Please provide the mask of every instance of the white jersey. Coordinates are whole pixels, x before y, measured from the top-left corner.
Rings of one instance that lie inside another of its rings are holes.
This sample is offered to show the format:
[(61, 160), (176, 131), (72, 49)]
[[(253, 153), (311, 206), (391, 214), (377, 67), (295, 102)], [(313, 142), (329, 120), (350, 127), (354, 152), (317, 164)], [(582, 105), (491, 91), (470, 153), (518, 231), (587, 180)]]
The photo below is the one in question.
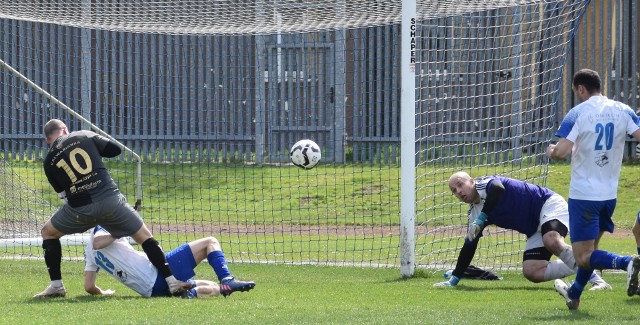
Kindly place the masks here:
[(571, 160), (571, 176), (569, 198), (573, 199), (597, 201), (616, 199), (625, 139), (640, 127), (640, 123), (637, 116), (629, 106), (602, 96), (592, 96), (587, 100), (571, 109), (561, 123), (556, 136), (565, 138), (574, 143)]
[(97, 226), (91, 233), (85, 252), (85, 271), (97, 271), (101, 268), (106, 272), (125, 285), (145, 297), (150, 297), (158, 274), (157, 270), (148, 259), (145, 253), (135, 250), (129, 243), (127, 239), (123, 238), (116, 239), (113, 243), (104, 248), (96, 250), (93, 247), (94, 234), (103, 232), (109, 233)]

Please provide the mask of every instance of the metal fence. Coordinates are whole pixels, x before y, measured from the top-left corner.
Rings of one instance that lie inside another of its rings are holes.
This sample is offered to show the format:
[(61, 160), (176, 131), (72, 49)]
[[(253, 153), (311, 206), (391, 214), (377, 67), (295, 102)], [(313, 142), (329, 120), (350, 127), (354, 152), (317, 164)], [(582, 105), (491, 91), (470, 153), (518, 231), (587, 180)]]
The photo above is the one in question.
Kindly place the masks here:
[[(400, 150), (399, 25), (299, 34), (213, 36), (142, 34), (95, 30), (21, 21), (0, 20), (0, 55), (5, 62), (17, 68), (27, 77), (138, 153), (147, 161), (200, 161), (277, 163), (288, 161), (289, 145), (306, 136), (322, 143), (325, 161), (336, 162), (398, 163)], [(559, 100), (557, 122), (575, 104), (570, 85), (571, 75), (580, 68), (589, 67), (600, 72), (605, 82), (605, 94), (627, 103), (635, 109), (640, 108), (637, 54), (640, 50), (638, 30), (639, 5), (635, 1), (601, 0), (591, 3), (571, 47)], [(6, 71), (0, 71), (0, 149), (5, 155), (35, 159), (43, 157), (41, 127), (51, 117), (70, 117)], [(635, 151), (635, 141), (629, 141), (626, 156), (631, 158)], [(71, 129), (82, 129), (81, 122), (68, 119)]]
[[(640, 5), (637, 1), (615, 0), (593, 0), (588, 7), (577, 34), (572, 42), (571, 51), (566, 64), (564, 85), (562, 89), (563, 93), (558, 111), (558, 115), (563, 115), (576, 103), (571, 88), (571, 77), (574, 73), (583, 68), (589, 68), (598, 71), (603, 81), (604, 90), (603, 94), (610, 98), (624, 102), (640, 114), (640, 56)], [(640, 160), (636, 153), (637, 141), (629, 139), (624, 157), (632, 159)], [(562, 116), (558, 116), (559, 122)]]

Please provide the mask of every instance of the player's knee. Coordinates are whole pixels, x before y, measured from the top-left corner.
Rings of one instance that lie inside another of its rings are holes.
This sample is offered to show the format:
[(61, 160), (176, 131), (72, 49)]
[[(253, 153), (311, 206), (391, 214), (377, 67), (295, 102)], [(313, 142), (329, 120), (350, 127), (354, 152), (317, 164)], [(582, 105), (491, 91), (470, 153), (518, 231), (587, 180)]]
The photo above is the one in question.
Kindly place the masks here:
[(522, 269), (523, 275), (527, 280), (528, 280), (535, 283), (541, 282), (536, 276), (536, 272), (530, 268), (526, 268), (526, 267)]
[(523, 255), (523, 270), (522, 268), (523, 275), (526, 279), (532, 282), (537, 283), (544, 281), (544, 273), (540, 273), (547, 261), (549, 261), (552, 255), (550, 251), (544, 247), (538, 247), (532, 249), (526, 250)]
[(590, 264), (588, 259), (584, 259), (576, 258), (576, 265), (580, 268), (587, 269), (591, 269)]
[(579, 268), (588, 269), (592, 268), (591, 267), (591, 263), (589, 261), (591, 258), (591, 256), (583, 254), (575, 254), (575, 250), (574, 252), (574, 254), (576, 261), (576, 266), (577, 264)]
[(632, 228), (632, 232), (635, 238), (636, 236), (636, 238), (640, 237), (640, 225), (637, 225)]
[(54, 228), (50, 222), (46, 222), (40, 230), (41, 236), (44, 240), (49, 239), (58, 239), (63, 236), (62, 235), (58, 230)]
[(564, 238), (568, 232), (568, 228), (558, 220), (551, 220), (541, 225), (541, 231), (543, 243), (546, 248), (550, 251), (556, 255), (560, 253), (566, 246)]
[[(640, 237), (640, 220), (637, 220), (636, 221), (632, 229), (632, 231), (633, 235), (637, 238)], [(638, 218), (640, 219), (640, 213), (639, 211), (639, 216)]]
[(581, 268), (587, 269), (591, 268), (590, 263), (591, 252), (581, 252), (575, 250), (575, 249), (573, 250), (575, 261), (577, 266)]
[(216, 237), (211, 236), (206, 238), (207, 240), (207, 245), (208, 245), (210, 250), (221, 250), (221, 246), (219, 242)]
[(44, 224), (40, 230), (41, 235), (44, 239), (44, 237), (50, 235), (51, 231), (50, 223), (48, 222)]
[(548, 221), (541, 225), (541, 233), (543, 237), (548, 233), (550, 232), (554, 232), (558, 233), (561, 237), (565, 237), (568, 233), (568, 229), (563, 223), (556, 219), (553, 219)]

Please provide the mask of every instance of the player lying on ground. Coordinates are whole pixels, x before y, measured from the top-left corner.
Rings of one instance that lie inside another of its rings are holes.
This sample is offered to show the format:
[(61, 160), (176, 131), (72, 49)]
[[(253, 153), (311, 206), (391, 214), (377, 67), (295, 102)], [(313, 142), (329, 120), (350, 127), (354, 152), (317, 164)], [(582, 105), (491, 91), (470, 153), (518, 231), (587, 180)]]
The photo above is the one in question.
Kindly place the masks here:
[[(470, 205), (468, 213), (469, 229), (452, 275), (449, 280), (434, 284), (434, 286), (453, 286), (457, 285), (464, 271), (471, 262), (477, 248), (479, 240), (485, 227), (492, 224), (499, 227), (517, 231), (527, 236), (527, 240), (523, 257), (523, 274), (528, 280), (537, 283), (562, 278), (576, 273), (577, 269), (571, 246), (567, 245), (564, 238), (568, 231), (568, 210), (566, 201), (559, 195), (549, 189), (515, 179), (498, 176), (488, 176), (475, 179), (465, 172), (456, 172), (449, 178), (449, 186), (453, 194), (460, 200)], [(590, 281), (592, 285), (591, 290), (606, 290), (612, 287), (593, 271)], [(549, 261), (552, 255), (558, 256), (559, 260)]]
[[(145, 254), (134, 249), (125, 238), (116, 239), (111, 234), (98, 225), (91, 233), (86, 249), (85, 258), (84, 286), (86, 291), (93, 295), (112, 295), (116, 292), (110, 289), (104, 290), (96, 285), (98, 271), (102, 269), (113, 277), (141, 295), (146, 297), (163, 296), (171, 296), (170, 292), (166, 282), (158, 273), (157, 269), (151, 264)], [(206, 237), (183, 245), (168, 253), (167, 260), (177, 279), (193, 285), (182, 297), (187, 298), (198, 298), (222, 295), (226, 297), (236, 291), (250, 291), (256, 284), (252, 281), (240, 281), (235, 279), (228, 269), (220, 244), (215, 237)], [(204, 258), (208, 261), (220, 281), (220, 285), (212, 281), (191, 279), (195, 274), (194, 269)]]

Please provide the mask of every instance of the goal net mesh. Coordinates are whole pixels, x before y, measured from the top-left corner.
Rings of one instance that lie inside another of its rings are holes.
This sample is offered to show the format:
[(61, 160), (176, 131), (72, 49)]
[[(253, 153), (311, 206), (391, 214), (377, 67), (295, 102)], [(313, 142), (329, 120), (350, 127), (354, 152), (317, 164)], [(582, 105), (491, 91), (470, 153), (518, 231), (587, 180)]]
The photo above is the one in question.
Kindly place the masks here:
[[(417, 1), (415, 44), (415, 108), (415, 125), (400, 125), (402, 1), (254, 1), (5, 1), (0, 4), (0, 160), (0, 255), (16, 257), (42, 257), (38, 230), (61, 203), (46, 180), (40, 163), (48, 151), (41, 135), (44, 123), (53, 117), (65, 121), (71, 131), (92, 128), (69, 112), (69, 108), (138, 154), (142, 160), (142, 175), (137, 174), (137, 162), (128, 154), (106, 161), (111, 174), (131, 203), (141, 198), (140, 214), (167, 251), (202, 235), (219, 238), (230, 262), (347, 265), (397, 267), (400, 262), (400, 129), (415, 126), (415, 218), (416, 266), (435, 269), (452, 268), (466, 228), (466, 206), (453, 198), (446, 183), (451, 173), (464, 169), (474, 176), (497, 173), (544, 185), (547, 172), (543, 149), (552, 135), (557, 98), (569, 43), (588, 1)], [(518, 234), (491, 228), (486, 231), (473, 264), (499, 269), (519, 268), (524, 241)], [(321, 146), (323, 159), (319, 166), (307, 172), (289, 164), (289, 146), (304, 138), (312, 139)], [(82, 259), (82, 246), (66, 244), (65, 258)]]

